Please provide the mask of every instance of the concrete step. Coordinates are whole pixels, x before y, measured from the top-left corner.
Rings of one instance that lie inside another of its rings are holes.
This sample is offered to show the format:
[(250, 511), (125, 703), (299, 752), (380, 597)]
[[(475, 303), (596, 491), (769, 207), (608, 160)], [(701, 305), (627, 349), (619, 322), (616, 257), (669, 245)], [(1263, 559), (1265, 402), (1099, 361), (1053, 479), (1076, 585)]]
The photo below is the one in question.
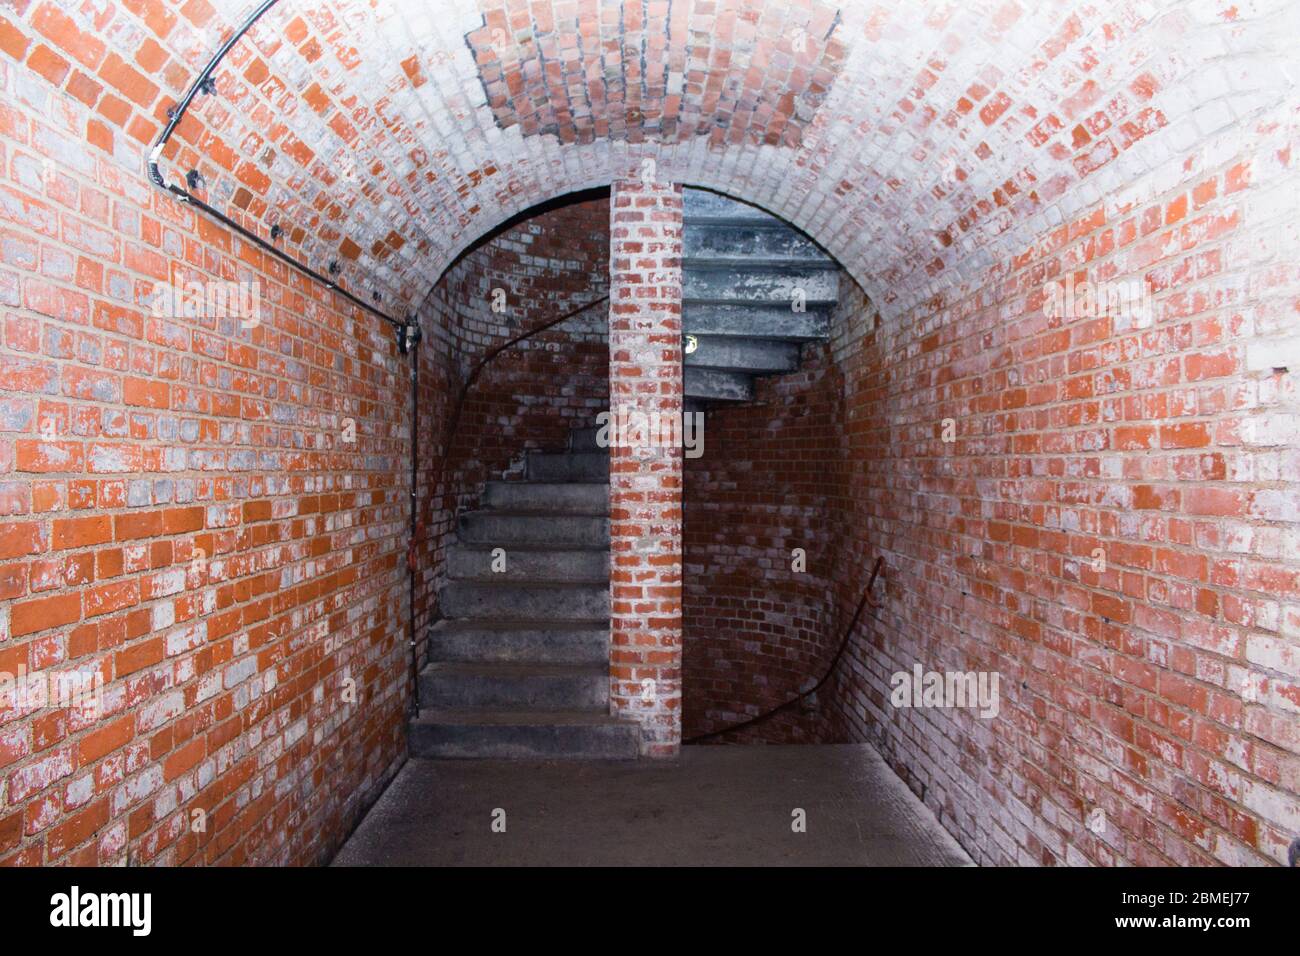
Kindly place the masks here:
[(607, 623), (597, 624), (575, 623), (571, 624), (549, 623), (508, 624), (445, 619), (437, 622), (429, 630), (429, 659), (438, 662), (521, 663), (606, 665), (608, 661), (609, 627)]
[(683, 299), (738, 303), (753, 302), (771, 303), (775, 302), (794, 303), (796, 290), (802, 290), (805, 303), (834, 303), (838, 297), (838, 271), (833, 268), (823, 268), (801, 264), (778, 264), (770, 260), (765, 264), (748, 265), (743, 269), (719, 260), (683, 260)]
[(411, 725), (411, 750), (414, 756), (433, 758), (543, 759), (548, 758), (588, 759), (636, 759), (639, 751), (639, 728), (635, 723), (616, 719), (605, 714), (580, 711), (551, 711), (529, 712), (479, 710), (424, 710)]
[(523, 622), (534, 621), (605, 622), (610, 616), (609, 584), (561, 584), (497, 583), (474, 581), (450, 581), (439, 590), (439, 607), (446, 618)]
[(600, 429), (596, 426), (571, 429), (568, 448), (572, 452), (599, 452), (603, 450), (597, 442), (597, 436)]
[(710, 401), (750, 401), (753, 396), (753, 382), (749, 375), (734, 371), (694, 367), (684, 368), (684, 394), (686, 398)]
[(737, 220), (755, 222), (772, 221), (783, 222), (778, 218), (756, 206), (713, 192), (696, 188), (685, 188), (683, 192), (683, 223)]
[(533, 451), (528, 453), (526, 468), (528, 480), (558, 482), (608, 482), (609, 470), (608, 450), (590, 452), (549, 453)]
[(789, 302), (769, 304), (753, 303), (738, 304), (694, 302), (683, 304), (683, 331), (688, 334), (800, 340), (826, 340), (830, 334), (830, 305), (811, 303), (805, 312), (794, 312)]
[(492, 565), (502, 566), (493, 555), (495, 547), (467, 545), (457, 542), (448, 547), (446, 558), (446, 573), (450, 580), (474, 580), (497, 583), (508, 582), (555, 583), (602, 583), (608, 581), (609, 565), (608, 547), (560, 549), (541, 546), (523, 547), (519, 546), (503, 547), (504, 571), (495, 571)]
[(488, 547), (536, 546), (546, 545), (556, 548), (607, 548), (609, 541), (609, 525), (607, 517), (590, 515), (487, 511), (464, 513), (459, 520), (459, 538), (462, 543)]
[(718, 369), (727, 369), (755, 374), (766, 374), (788, 372), (798, 369), (800, 361), (800, 347), (797, 343), (771, 339), (760, 339), (725, 336), (717, 337), (696, 335), (696, 350), (684, 355), (684, 366)]
[(420, 701), (431, 709), (499, 709), (523, 711), (588, 711), (605, 712), (608, 706), (609, 673), (608, 664), (588, 665), (458, 662), (429, 663), (420, 673)]
[(808, 237), (778, 220), (774, 220), (769, 224), (755, 222), (711, 223), (683, 223), (683, 260), (736, 258), (738, 268), (749, 268), (753, 261), (766, 259), (801, 260), (835, 266), (834, 262)]
[(547, 511), (560, 514), (604, 515), (608, 513), (608, 488), (605, 484), (567, 482), (515, 481), (487, 481), (481, 501), (484, 508), (496, 511)]

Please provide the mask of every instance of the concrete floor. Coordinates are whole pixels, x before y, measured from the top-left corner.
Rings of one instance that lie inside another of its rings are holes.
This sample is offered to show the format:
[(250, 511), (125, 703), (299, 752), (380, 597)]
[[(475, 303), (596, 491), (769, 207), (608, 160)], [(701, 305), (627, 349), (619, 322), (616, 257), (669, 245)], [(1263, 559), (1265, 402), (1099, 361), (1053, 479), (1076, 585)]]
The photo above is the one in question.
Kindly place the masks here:
[[(551, 865), (784, 865), (923, 866), (972, 865), (968, 856), (869, 746), (862, 745), (825, 746), (700, 746), (684, 748), (679, 761), (615, 762), (409, 760), (334, 860), (334, 866)], [(793, 809), (806, 811), (806, 833), (792, 833)], [(491, 824), (496, 809), (505, 810), (506, 833), (493, 833)]]

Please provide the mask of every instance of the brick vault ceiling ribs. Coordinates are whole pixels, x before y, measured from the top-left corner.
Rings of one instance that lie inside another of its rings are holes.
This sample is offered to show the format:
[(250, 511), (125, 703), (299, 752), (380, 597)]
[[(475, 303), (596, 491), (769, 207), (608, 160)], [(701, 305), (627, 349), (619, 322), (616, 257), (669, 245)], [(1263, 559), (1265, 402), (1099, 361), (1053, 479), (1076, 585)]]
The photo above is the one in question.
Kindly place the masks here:
[[(500, 222), (548, 198), (641, 173), (643, 159), (654, 159), (657, 177), (715, 188), (762, 205), (802, 228), (836, 257), (887, 314), (1005, 270), (1030, 240), (1102, 203), (1124, 209), (1160, 195), (1176, 141), (1225, 109), (1265, 115), (1287, 95), (1283, 65), (1287, 30), (1268, 4), (1246, 17), (1208, 4), (1018, 4), (1012, 1), (790, 4), (787, 0), (533, 3), (515, 9), (496, 0), (281, 0), (231, 52), (216, 75), (217, 96), (199, 96), (169, 148), (170, 177), (196, 166), (207, 181), (206, 200), (266, 237), (278, 222), (282, 246), (317, 269), (338, 260), (350, 286), (377, 287), (393, 305), (417, 302), (459, 251)], [(196, 72), (247, 11), (242, 4), (223, 4), (204, 28), (173, 31), (174, 54)], [(157, 89), (150, 104), (159, 116), (168, 98)]]
[[(564, 143), (590, 143), (599, 138), (668, 144), (706, 135), (713, 146), (741, 143), (796, 147), (843, 65), (845, 48), (833, 35), (841, 19), (836, 6), (815, 2), (800, 6), (764, 6), (740, 0), (721, 0), (707, 17), (688, 17), (690, 4), (626, 0), (605, 5), (617, 12), (621, 38), (604, 39), (593, 24), (584, 24), (580, 18), (553, 19), (549, 4), (534, 5), (523, 15), (512, 16), (502, 0), (481, 0), (484, 24), (464, 37), (475, 58), (487, 102), (500, 129), (520, 126), (526, 136), (551, 134)], [(542, 86), (538, 96), (521, 95), (533, 86)], [(662, 6), (664, 13), (656, 16), (650, 7)]]

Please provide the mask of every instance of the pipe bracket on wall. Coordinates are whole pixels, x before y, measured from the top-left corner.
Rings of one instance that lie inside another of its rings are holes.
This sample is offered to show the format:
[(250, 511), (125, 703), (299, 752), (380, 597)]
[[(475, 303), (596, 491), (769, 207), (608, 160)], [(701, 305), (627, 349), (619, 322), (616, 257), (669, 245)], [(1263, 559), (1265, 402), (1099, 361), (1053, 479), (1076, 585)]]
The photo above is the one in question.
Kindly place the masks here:
[(408, 317), (407, 321), (396, 328), (396, 340), (400, 355), (406, 355), (413, 351), (422, 342), (422, 330), (417, 321), (414, 317)]

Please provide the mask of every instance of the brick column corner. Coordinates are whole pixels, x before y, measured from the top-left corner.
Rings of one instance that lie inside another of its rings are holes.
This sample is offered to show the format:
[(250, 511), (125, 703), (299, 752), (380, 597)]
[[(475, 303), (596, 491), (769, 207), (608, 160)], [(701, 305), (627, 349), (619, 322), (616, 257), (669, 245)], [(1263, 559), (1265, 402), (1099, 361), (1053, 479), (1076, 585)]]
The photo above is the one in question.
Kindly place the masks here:
[[(642, 731), (641, 752), (647, 756), (676, 756), (681, 742), (681, 687), (682, 458), (679, 444), (652, 446), (619, 440), (610, 441), (611, 611), (610, 672), (611, 714), (638, 720)], [(680, 418), (683, 408), (681, 325), (682, 186), (627, 180), (611, 187), (609, 366), (611, 414), (621, 409)]]

